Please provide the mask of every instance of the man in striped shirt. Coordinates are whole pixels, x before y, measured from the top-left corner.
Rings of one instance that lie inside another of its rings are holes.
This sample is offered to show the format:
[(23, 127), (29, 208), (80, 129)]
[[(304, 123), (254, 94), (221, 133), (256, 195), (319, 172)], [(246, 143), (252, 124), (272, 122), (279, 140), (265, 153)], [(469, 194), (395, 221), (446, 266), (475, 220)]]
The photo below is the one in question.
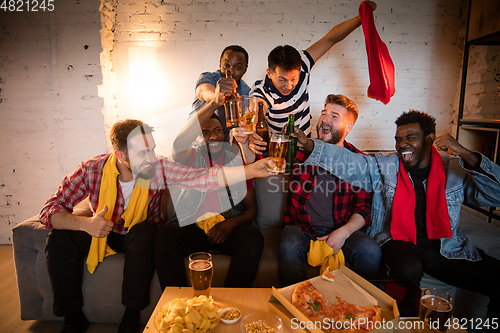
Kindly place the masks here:
[[(265, 78), (255, 82), (251, 90), (250, 95), (259, 97), (267, 107), (266, 119), (271, 133), (279, 133), (286, 124), (289, 114), (295, 114), (295, 123), (309, 138), (311, 134), (311, 118), (309, 106), (309, 89), (310, 71), (313, 66), (329, 49), (349, 35), (354, 30), (362, 24), (359, 15), (332, 28), (325, 36), (305, 50), (301, 52), (289, 45), (279, 46), (272, 50), (268, 57), (268, 65), (267, 74)], [(249, 138), (249, 148), (259, 155), (267, 145), (258, 134), (254, 133)], [(373, 1), (368, 1), (375, 11), (376, 5)]]
[[(40, 213), (39, 221), (52, 231), (48, 234), (46, 252), (48, 270), (54, 296), (54, 314), (65, 318), (61, 333), (84, 333), (90, 325), (82, 311), (83, 299), (81, 288), (83, 281), (83, 265), (94, 237), (98, 239), (106, 237), (106, 243), (114, 251), (125, 252), (124, 275), (122, 302), (126, 307), (118, 332), (140, 332), (139, 314), (149, 303), (150, 283), (154, 273), (153, 238), (156, 226), (163, 220), (160, 204), (162, 192), (167, 185), (178, 185), (185, 188), (194, 188), (200, 191), (215, 190), (224, 186), (225, 182), (230, 185), (252, 178), (266, 176), (268, 161), (259, 162), (241, 167), (200, 169), (189, 168), (155, 156), (155, 143), (151, 127), (138, 120), (128, 119), (114, 125), (111, 131), (111, 142), (114, 149), (113, 153), (99, 155), (81, 163), (71, 175), (65, 177), (58, 190), (47, 201)], [(142, 209), (146, 209), (147, 215), (144, 220), (130, 228), (125, 228), (125, 214), (130, 201), (133, 211), (138, 205)], [(135, 200), (137, 205), (133, 205), (133, 194), (138, 178), (151, 180), (145, 194), (148, 200)], [(93, 217), (73, 215), (73, 208), (83, 200), (88, 200)], [(108, 209), (113, 213), (107, 215)]]

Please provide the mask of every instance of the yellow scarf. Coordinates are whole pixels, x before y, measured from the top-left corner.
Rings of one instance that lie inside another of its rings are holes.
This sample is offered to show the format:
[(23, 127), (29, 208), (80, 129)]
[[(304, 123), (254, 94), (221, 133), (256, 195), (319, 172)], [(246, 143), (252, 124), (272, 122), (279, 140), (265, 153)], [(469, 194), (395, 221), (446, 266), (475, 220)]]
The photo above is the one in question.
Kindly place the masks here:
[(308, 254), (308, 262), (310, 266), (316, 267), (321, 265), (320, 274), (327, 268), (329, 267), (329, 272), (338, 269), (341, 265), (345, 265), (345, 258), (341, 249), (335, 255), (332, 248), (326, 244), (325, 240), (321, 241), (317, 240), (316, 241), (310, 240), (310, 248)]
[[(104, 218), (111, 221), (117, 197), (117, 189), (116, 180), (119, 174), (120, 174), (116, 166), (117, 158), (115, 154), (112, 154), (104, 166), (99, 193), (99, 199), (97, 212), (100, 212), (105, 206), (109, 206)], [(130, 199), (127, 208), (121, 217), (125, 220), (124, 226), (130, 230), (134, 225), (145, 220), (147, 216), (149, 197), (149, 188), (150, 180), (146, 180), (139, 178), (135, 185)], [(90, 273), (94, 272), (99, 262), (103, 261), (104, 257), (117, 253), (107, 245), (107, 236), (102, 238), (92, 237), (91, 247), (90, 247), (86, 263)]]
[(200, 216), (197, 220), (196, 225), (203, 230), (204, 230), (207, 235), (211, 228), (215, 226), (216, 224), (221, 222), (225, 220), (225, 218), (220, 214), (209, 212), (208, 212)]

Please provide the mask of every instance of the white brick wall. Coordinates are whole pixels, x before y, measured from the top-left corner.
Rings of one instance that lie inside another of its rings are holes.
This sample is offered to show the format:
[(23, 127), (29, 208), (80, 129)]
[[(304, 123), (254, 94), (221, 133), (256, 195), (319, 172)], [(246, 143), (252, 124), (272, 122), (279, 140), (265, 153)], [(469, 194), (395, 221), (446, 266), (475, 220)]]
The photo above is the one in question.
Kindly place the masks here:
[(18, 223), (38, 213), (48, 196), (56, 190), (63, 177), (73, 171), (80, 161), (105, 150), (104, 121), (101, 111), (102, 99), (97, 96), (97, 85), (101, 83), (101, 73), (99, 55), (101, 51), (99, 0), (81, 1), (55, 1), (55, 12), (0, 12), (1, 35), (0, 40), (0, 110), (1, 114), (0, 131), (1, 158), (0, 166), (0, 244), (10, 243), (11, 229)]
[[(1, 124), (0, 145), (3, 158), (0, 162), (0, 243), (9, 243), (11, 226), (37, 213), (48, 196), (55, 191), (62, 178), (73, 170), (80, 161), (106, 150), (109, 128), (118, 119), (133, 117), (151, 121), (157, 128), (160, 147), (166, 150), (184, 120), (194, 96), (194, 85), (200, 73), (217, 69), (221, 49), (230, 44), (241, 44), (250, 54), (250, 67), (244, 78), (249, 85), (264, 75), (269, 51), (278, 44), (289, 44), (304, 50), (335, 25), (357, 14), (359, 0), (224, 0), (172, 0), (163, 2), (159, 0), (57, 0), (55, 13), (0, 13), (0, 99)], [(363, 32), (359, 28), (325, 55), (312, 70), (311, 103), (315, 120), (327, 94), (341, 93), (353, 98), (360, 110), (360, 117), (348, 139), (362, 149), (389, 149), (393, 148), (394, 120), (401, 112), (412, 108), (426, 111), (438, 118), (438, 132), (453, 130), (458, 98), (460, 68), (464, 31), (460, 0), (379, 0), (375, 20), (380, 35), (388, 46), (396, 67), (396, 94), (387, 106), (365, 97), (369, 82)], [(155, 46), (158, 50), (158, 63), (161, 76), (167, 80), (158, 108), (131, 108), (128, 96), (128, 46)], [(100, 17), (99, 6), (105, 14)]]
[[(474, 46), (470, 48), (469, 64), (467, 76), (467, 85), (465, 99), (464, 118), (495, 119), (500, 119), (500, 89), (496, 87), (500, 84), (494, 80), (493, 71), (493, 67), (500, 73), (500, 46)], [(495, 62), (491, 58), (497, 54)]]

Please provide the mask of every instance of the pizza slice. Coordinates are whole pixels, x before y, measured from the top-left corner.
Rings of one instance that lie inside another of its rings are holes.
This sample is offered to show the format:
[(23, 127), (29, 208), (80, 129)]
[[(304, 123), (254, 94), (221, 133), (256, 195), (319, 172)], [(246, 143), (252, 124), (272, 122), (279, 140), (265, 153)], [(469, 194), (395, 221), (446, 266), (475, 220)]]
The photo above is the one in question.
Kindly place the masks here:
[(326, 299), (312, 284), (308, 279), (298, 284), (294, 290), (292, 294), (292, 304), (308, 318), (312, 321), (322, 321), (326, 312), (327, 314), (334, 305)]
[[(362, 307), (349, 303), (336, 296), (338, 302), (334, 305), (323, 296), (312, 284), (309, 280), (305, 281), (297, 284), (292, 295), (292, 304), (312, 322), (321, 322), (323, 331), (347, 333), (356, 332), (367, 332), (375, 327), (374, 323), (382, 320), (379, 306)], [(362, 317), (364, 319), (359, 321)]]
[(328, 266), (324, 271), (322, 275), (321, 276), (323, 279), (331, 282), (334, 282), (334, 274), (333, 274), (330, 272)]

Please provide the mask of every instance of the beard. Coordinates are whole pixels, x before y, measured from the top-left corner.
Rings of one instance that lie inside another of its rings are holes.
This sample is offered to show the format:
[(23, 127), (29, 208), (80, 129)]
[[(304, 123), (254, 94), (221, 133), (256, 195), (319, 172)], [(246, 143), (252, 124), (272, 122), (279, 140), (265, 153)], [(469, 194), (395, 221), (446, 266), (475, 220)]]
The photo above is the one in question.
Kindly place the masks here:
[(142, 168), (140, 167), (132, 168), (132, 172), (136, 178), (141, 178), (147, 180), (152, 178), (154, 174), (155, 171), (154, 164), (147, 163), (150, 165), (148, 167)]
[(317, 126), (317, 130), (318, 138), (322, 141), (326, 143), (332, 144), (336, 144), (340, 142), (344, 136), (345, 131), (343, 130), (336, 130), (338, 131), (332, 130), (334, 129), (330, 127), (330, 138), (328, 139), (324, 139), (327, 135), (322, 134), (321, 131), (321, 127), (319, 123)]
[(406, 161), (402, 158), (401, 154), (399, 154), (400, 158), (401, 158), (406, 171), (412, 171), (418, 169), (418, 167), (424, 158), (425, 150), (426, 149), (420, 149), (422, 150), (414, 151), (414, 155), (412, 159), (410, 161)]

